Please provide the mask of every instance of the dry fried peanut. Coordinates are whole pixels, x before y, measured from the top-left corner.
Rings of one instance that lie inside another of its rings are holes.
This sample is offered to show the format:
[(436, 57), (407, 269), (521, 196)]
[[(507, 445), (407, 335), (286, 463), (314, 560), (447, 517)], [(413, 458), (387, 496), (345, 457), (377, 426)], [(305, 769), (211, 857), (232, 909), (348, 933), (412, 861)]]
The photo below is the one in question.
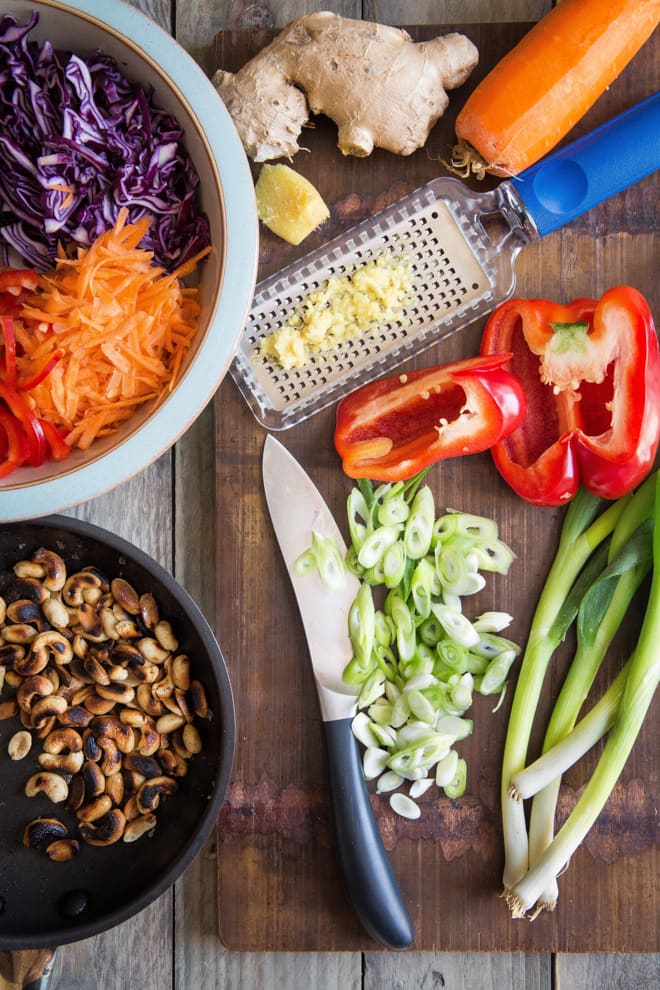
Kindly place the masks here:
[(45, 847), (45, 852), (49, 859), (55, 862), (68, 862), (76, 856), (79, 850), (79, 843), (74, 839), (60, 839), (50, 843)]
[(8, 754), (12, 760), (22, 760), (29, 752), (32, 745), (32, 736), (30, 732), (26, 730), (20, 730), (13, 735), (9, 741), (8, 746)]
[[(0, 718), (19, 717), (23, 727), (9, 739), (8, 754), (13, 761), (27, 757), (36, 738), (42, 742), (37, 758), (41, 769), (31, 775), (24, 786), (27, 797), (47, 797), (76, 818), (79, 839), (92, 846), (106, 846), (121, 840), (132, 842), (154, 831), (158, 804), (175, 793), (193, 755), (200, 752), (203, 744), (194, 720), (212, 718), (202, 683), (191, 678), (191, 659), (179, 650), (179, 640), (170, 622), (161, 616), (156, 598), (151, 592), (140, 593), (123, 577), (108, 578), (92, 565), (69, 574), (62, 556), (42, 546), (28, 559), (16, 562), (5, 596), (0, 598)], [(27, 826), (22, 841), (31, 848), (40, 849), (54, 862), (69, 862), (78, 852), (80, 844), (57, 819), (37, 818)]]

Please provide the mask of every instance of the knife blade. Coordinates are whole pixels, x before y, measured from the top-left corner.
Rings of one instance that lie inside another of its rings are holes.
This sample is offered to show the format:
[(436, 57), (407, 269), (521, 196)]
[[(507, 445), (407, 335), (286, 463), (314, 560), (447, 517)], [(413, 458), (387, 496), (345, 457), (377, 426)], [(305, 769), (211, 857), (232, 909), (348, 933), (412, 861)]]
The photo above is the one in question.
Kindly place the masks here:
[(346, 553), (345, 543), (333, 516), (315, 485), (301, 466), (285, 447), (269, 433), (264, 444), (262, 463), (264, 491), (274, 530), (297, 601), (311, 659), (324, 729), (328, 760), (329, 785), (340, 863), (348, 896), (366, 932), (389, 949), (409, 948), (414, 940), (414, 927), (376, 824), (351, 723), (357, 709), (357, 690), (342, 683), (342, 671), (353, 655), (348, 632), (348, 612), (360, 586), (358, 580), (349, 574), (344, 590), (329, 589), (321, 580), (317, 570), (300, 576), (294, 572), (295, 560), (311, 546), (313, 532), (333, 538), (341, 553)]

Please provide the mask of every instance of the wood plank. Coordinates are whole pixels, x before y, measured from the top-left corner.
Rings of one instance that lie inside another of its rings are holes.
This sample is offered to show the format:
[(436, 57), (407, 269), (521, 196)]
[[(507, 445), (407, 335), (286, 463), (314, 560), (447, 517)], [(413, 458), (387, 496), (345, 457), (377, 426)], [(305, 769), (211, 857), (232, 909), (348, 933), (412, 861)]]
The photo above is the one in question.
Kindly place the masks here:
[[(220, 928), (223, 939), (233, 948), (330, 949), (368, 947), (338, 888), (324, 787), (324, 754), (313, 732), (315, 697), (294, 603), (281, 568), (260, 490), (259, 458), (264, 434), (241, 405), (231, 381), (223, 384), (217, 399), (217, 482), (222, 553), (217, 560), (231, 561), (231, 568), (219, 569), (218, 622), (239, 702), (239, 733), (243, 739), (230, 799), (219, 828)], [(649, 949), (656, 931), (627, 920), (630, 870), (638, 881), (640, 902), (656, 897), (654, 861), (648, 831), (642, 834), (635, 856), (601, 866), (615, 854), (597, 829), (562, 883), (563, 911), (529, 925), (511, 924), (496, 897), (499, 888), (498, 809), (495, 756), (501, 744), (506, 712), (503, 708), (498, 719), (488, 722), (489, 751), (485, 754), (477, 733), (465, 748), (469, 766), (473, 766), (473, 791), (456, 807), (435, 801), (435, 812), (418, 823), (400, 823), (376, 800), (377, 814), (410, 903), (417, 907), (418, 949)], [(653, 226), (652, 208), (639, 187), (598, 212), (522, 254), (517, 268), (521, 293), (597, 294), (634, 268), (639, 289), (655, 298), (651, 236), (636, 231)], [(560, 513), (521, 506), (493, 475), (485, 457), (444, 465), (434, 480), (444, 503), (494, 515), (519, 555), (519, 574), (497, 605), (514, 611), (523, 636), (556, 539)], [(388, 197), (423, 181), (431, 167), (428, 155), (406, 165), (405, 178), (397, 183), (387, 172), (386, 156), (374, 155), (365, 176), (354, 162), (339, 162), (323, 147), (331, 167), (323, 172), (320, 145), (323, 124), (319, 121), (308, 142), (315, 150), (295, 164), (327, 192), (335, 224), (345, 226), (376, 206), (373, 192), (386, 188)], [(347, 491), (331, 447), (332, 416), (329, 412), (287, 432), (285, 442), (302, 460), (338, 511)], [(604, 824), (620, 833), (616, 816), (633, 808), (638, 778), (647, 786), (653, 751), (652, 726), (641, 740), (622, 789)], [(621, 79), (598, 107), (597, 114), (607, 116), (650, 91), (657, 63)], [(426, 353), (424, 363), (475, 353), (480, 327), (442, 344), (442, 351)], [(280, 267), (295, 254), (265, 234), (262, 240), (262, 272)], [(596, 926), (583, 924), (591, 909), (584, 899), (585, 884), (595, 878), (600, 886), (596, 906), (607, 913)], [(564, 799), (571, 802), (580, 777), (568, 777)], [(602, 224), (612, 231), (600, 247), (593, 246)], [(456, 904), (469, 895), (469, 912), (456, 911)], [(476, 703), (476, 718), (485, 717), (489, 706)], [(523, 551), (536, 543), (536, 560)], [(226, 44), (221, 53), (226, 67), (230, 53)], [(265, 616), (257, 629), (250, 617)], [(498, 31), (488, 29), (489, 43)], [(643, 796), (651, 807), (652, 793)]]
[(558, 955), (555, 965), (555, 990), (591, 990), (595, 987), (605, 990), (617, 990), (624, 987), (628, 990), (656, 990), (660, 983), (660, 958), (657, 954), (627, 955), (618, 954), (614, 955), (593, 954), (589, 955), (574, 954), (569, 956)]
[(403, 954), (381, 953), (366, 953), (363, 990), (384, 990), (388, 988), (450, 988), (454, 990), (476, 990), (480, 988), (522, 988), (526, 990), (549, 990), (552, 984), (551, 956), (538, 953), (503, 952), (459, 953), (444, 952), (430, 953), (411, 952)]
[(394, 25), (443, 23), (449, 24), (475, 22), (480, 23), (537, 21), (552, 7), (551, 0), (499, 0), (495, 3), (490, 0), (473, 0), (467, 3), (462, 0), (445, 0), (441, 3), (434, 0), (417, 0), (412, 4), (406, 0), (364, 0), (362, 16), (366, 20), (372, 20)]

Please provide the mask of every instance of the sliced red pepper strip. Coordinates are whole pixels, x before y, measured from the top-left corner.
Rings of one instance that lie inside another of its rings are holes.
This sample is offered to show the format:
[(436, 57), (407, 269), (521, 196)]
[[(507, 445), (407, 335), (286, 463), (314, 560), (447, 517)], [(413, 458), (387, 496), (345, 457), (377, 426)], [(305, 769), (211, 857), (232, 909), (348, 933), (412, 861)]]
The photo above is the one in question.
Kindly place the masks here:
[(502, 367), (512, 355), (505, 353), (488, 357), (477, 357), (454, 363), (418, 370), (379, 380), (357, 389), (339, 403), (336, 414), (335, 446), (343, 462), (344, 471), (349, 477), (388, 481), (405, 480), (429, 465), (442, 459), (485, 450), (516, 428), (524, 416), (525, 398), (521, 384)]
[(40, 466), (44, 462), (47, 450), (46, 445), (46, 440), (41, 423), (36, 415), (22, 397), (5, 383), (0, 381), (0, 399), (4, 400), (9, 410), (23, 428), (28, 448), (27, 461), (33, 466)]
[(37, 272), (32, 269), (8, 268), (0, 272), (0, 293), (8, 293), (17, 296), (26, 291), (32, 292), (36, 289), (39, 279)]
[(57, 350), (44, 365), (41, 369), (34, 373), (30, 379), (16, 379), (16, 388), (20, 391), (29, 391), (34, 388), (44, 380), (49, 375), (53, 368), (57, 365), (64, 355), (64, 350)]
[(65, 459), (71, 451), (71, 447), (66, 442), (56, 427), (50, 422), (41, 418), (39, 421), (43, 430), (47, 444), (50, 458), (57, 461)]
[(16, 380), (16, 340), (13, 320), (10, 315), (2, 315), (1, 319), (4, 345), (5, 380), (12, 388), (15, 384)]
[(650, 309), (639, 291), (622, 285), (607, 291), (599, 300), (581, 299), (565, 306), (546, 300), (511, 299), (494, 311), (485, 328), (481, 351), (486, 354), (509, 350), (513, 355), (506, 368), (523, 382), (528, 408), (520, 426), (491, 449), (499, 473), (521, 497), (537, 505), (561, 505), (572, 498), (580, 484), (598, 496), (612, 500), (632, 490), (652, 468), (660, 436), (660, 360), (657, 337)]
[(6, 477), (27, 460), (29, 451), (26, 437), (21, 424), (6, 408), (0, 406), (0, 429), (2, 433), (2, 459), (0, 463), (0, 478)]

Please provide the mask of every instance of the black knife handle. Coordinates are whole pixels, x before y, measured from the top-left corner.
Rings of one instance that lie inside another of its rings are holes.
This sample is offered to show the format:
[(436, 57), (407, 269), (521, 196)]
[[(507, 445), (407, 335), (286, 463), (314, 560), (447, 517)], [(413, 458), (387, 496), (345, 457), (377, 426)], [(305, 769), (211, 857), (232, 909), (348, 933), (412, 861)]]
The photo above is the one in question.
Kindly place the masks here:
[(329, 777), (339, 856), (349, 898), (366, 931), (376, 940), (388, 948), (400, 950), (410, 947), (414, 940), (414, 927), (393, 872), (375, 820), (364, 777), (359, 751), (351, 726), (352, 718), (324, 722), (328, 755)]

